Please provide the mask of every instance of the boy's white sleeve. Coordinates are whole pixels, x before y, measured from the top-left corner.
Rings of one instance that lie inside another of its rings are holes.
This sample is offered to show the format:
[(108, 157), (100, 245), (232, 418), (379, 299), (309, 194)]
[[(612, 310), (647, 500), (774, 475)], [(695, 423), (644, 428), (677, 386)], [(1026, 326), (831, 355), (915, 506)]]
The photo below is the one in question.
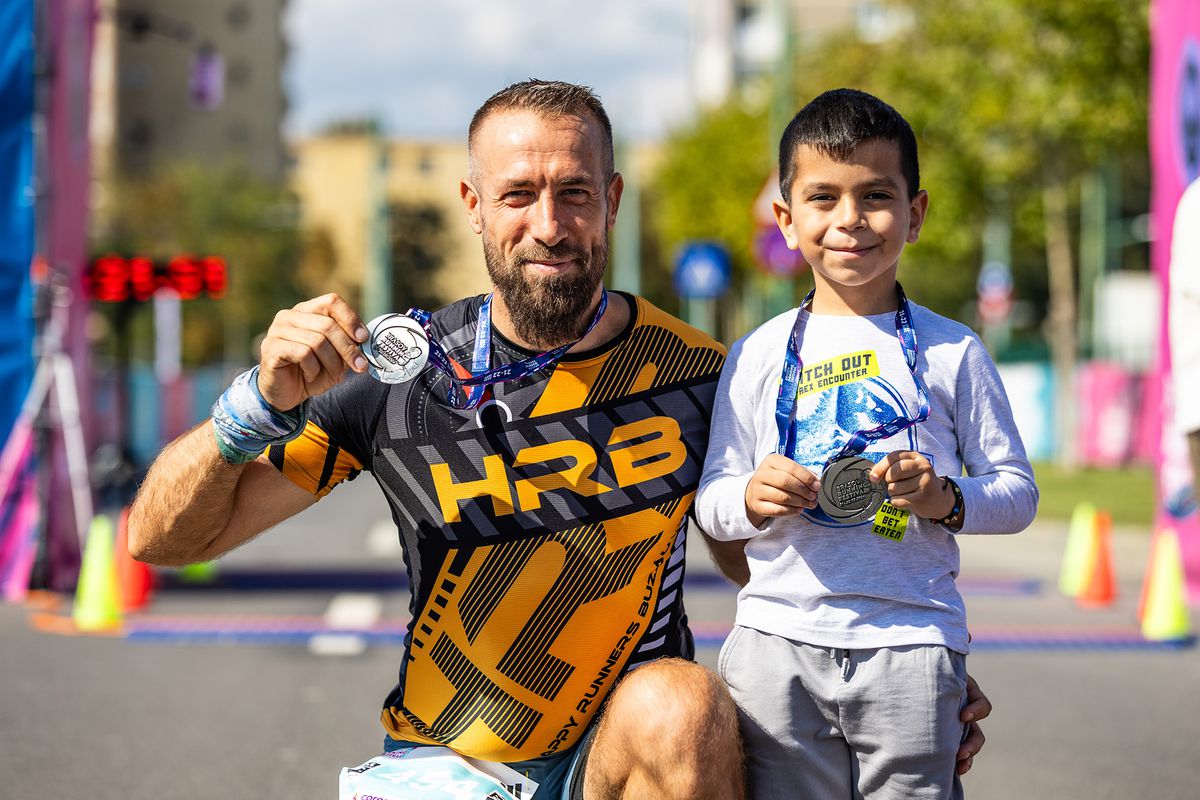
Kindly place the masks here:
[(955, 425), (960, 452), (967, 477), (952, 476), (963, 493), (965, 513), (961, 534), (1017, 533), (1029, 526), (1036, 514), (1039, 492), (1002, 383), (996, 368), (982, 343), (972, 337), (968, 344), (956, 379), (955, 398)]
[(696, 518), (702, 529), (712, 538), (725, 541), (751, 538), (765, 530), (753, 526), (748, 519), (745, 503), (745, 491), (757, 465), (755, 456), (759, 440), (753, 420), (762, 400), (757, 366), (744, 357), (744, 339), (733, 345), (724, 364), (716, 393), (710, 429), (710, 436), (703, 471), (694, 506)]

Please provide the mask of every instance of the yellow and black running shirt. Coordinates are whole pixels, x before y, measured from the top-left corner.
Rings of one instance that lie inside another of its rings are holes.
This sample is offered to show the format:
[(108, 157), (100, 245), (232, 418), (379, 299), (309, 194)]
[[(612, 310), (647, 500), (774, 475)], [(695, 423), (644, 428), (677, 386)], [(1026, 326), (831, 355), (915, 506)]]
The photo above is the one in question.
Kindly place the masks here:
[[(554, 754), (574, 745), (619, 677), (634, 665), (665, 656), (694, 655), (682, 599), (686, 520), (701, 473), (712, 403), (724, 352), (719, 344), (639, 298), (624, 295), (634, 312), (624, 332), (598, 350), (566, 356), (556, 365), (526, 379), (495, 386), (477, 410), (457, 410), (446, 404), (447, 378), (430, 366), (411, 383), (389, 386), (358, 374), (312, 401), (309, 426), (301, 438), (270, 451), (270, 459), (290, 480), (319, 496), (363, 468), (371, 472), (388, 498), (401, 537), (413, 595), (399, 682), (387, 698), (381, 720), (392, 737), (447, 746), (467, 756), (505, 762)], [(469, 364), (481, 296), (450, 305), (433, 315), (433, 331), (453, 360)], [(493, 332), (493, 367), (531, 355)]]

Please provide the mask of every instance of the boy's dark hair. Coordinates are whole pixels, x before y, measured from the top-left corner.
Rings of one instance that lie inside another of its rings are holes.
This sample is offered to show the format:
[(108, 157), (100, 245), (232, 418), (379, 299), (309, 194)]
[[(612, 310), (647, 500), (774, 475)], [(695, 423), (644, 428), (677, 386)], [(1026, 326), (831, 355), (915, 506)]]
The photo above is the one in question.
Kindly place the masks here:
[(600, 100), (589, 87), (558, 81), (548, 81), (532, 78), (511, 85), (495, 93), (475, 112), (470, 124), (468, 134), (468, 153), (471, 174), (474, 175), (474, 162), (471, 157), (477, 131), (487, 119), (495, 113), (520, 110), (530, 110), (546, 116), (570, 115), (585, 118), (590, 115), (599, 125), (603, 140), (603, 166), (610, 177), (614, 172), (613, 132), (610, 120)]
[(796, 177), (797, 149), (804, 144), (828, 157), (844, 163), (857, 146), (871, 140), (893, 141), (899, 149), (902, 173), (908, 185), (909, 200), (915, 197), (920, 188), (917, 146), (912, 128), (894, 108), (873, 95), (857, 90), (844, 88), (824, 92), (801, 109), (790, 122), (782, 136), (779, 148), (780, 193), (786, 202), (791, 202), (790, 194)]

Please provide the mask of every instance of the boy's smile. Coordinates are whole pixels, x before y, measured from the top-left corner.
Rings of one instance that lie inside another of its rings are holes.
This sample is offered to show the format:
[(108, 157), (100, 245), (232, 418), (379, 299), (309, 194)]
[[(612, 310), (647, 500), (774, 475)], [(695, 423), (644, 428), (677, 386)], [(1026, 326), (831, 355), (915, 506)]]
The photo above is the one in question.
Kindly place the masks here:
[(895, 309), (894, 281), (899, 258), (906, 243), (916, 243), (927, 210), (928, 196), (923, 190), (910, 200), (907, 184), (901, 169), (899, 147), (889, 140), (870, 140), (857, 147), (845, 162), (836, 160), (810, 146), (801, 145), (796, 152), (796, 178), (791, 188), (789, 204), (775, 204), (777, 222), (791, 249), (799, 249), (813, 269), (821, 311), (828, 313), (880, 313)]

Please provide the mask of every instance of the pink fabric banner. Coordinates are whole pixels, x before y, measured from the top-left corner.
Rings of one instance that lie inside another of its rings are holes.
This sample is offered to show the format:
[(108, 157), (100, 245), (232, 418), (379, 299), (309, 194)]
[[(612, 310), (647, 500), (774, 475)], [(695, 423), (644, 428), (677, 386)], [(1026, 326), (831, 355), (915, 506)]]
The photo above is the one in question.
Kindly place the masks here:
[(1155, 396), (1147, 398), (1146, 410), (1159, 410), (1157, 456), (1159, 497), (1157, 527), (1172, 527), (1178, 532), (1191, 602), (1200, 601), (1200, 515), (1193, 513), (1183, 521), (1170, 518), (1164, 501), (1178, 491), (1190, 477), (1185, 439), (1176, 431), (1170, 393), (1171, 363), (1168, 342), (1168, 316), (1170, 245), (1176, 207), (1185, 187), (1200, 175), (1200, 4), (1195, 0), (1151, 0), (1151, 22), (1150, 144), (1152, 173), (1151, 215), (1155, 237), (1151, 244), (1151, 264), (1162, 288), (1162, 308), (1157, 379), (1149, 384)]

